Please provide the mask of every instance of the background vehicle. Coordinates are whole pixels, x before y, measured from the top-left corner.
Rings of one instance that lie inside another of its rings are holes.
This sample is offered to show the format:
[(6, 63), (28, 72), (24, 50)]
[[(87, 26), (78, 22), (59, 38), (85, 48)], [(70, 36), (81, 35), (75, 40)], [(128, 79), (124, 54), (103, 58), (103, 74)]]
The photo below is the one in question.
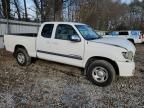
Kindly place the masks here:
[(107, 31), (95, 30), (95, 31), (98, 35), (102, 36), (106, 35), (106, 33)]
[[(132, 43), (128, 41), (123, 39), (111, 38), (102, 38), (94, 32), (94, 30), (88, 26), (84, 24), (79, 23), (57, 22), (46, 22), (41, 25), (38, 35), (32, 33), (5, 35), (4, 38), (4, 42), (6, 49), (7, 50), (13, 53), (18, 63), (23, 66), (28, 65), (31, 63), (31, 58), (38, 58), (53, 61), (84, 68), (84, 71), (88, 78), (90, 80), (95, 84), (99, 86), (106, 86), (110, 84), (114, 81), (116, 75), (123, 76), (132, 76), (134, 71), (135, 66), (134, 59), (135, 52), (135, 48)], [(110, 49), (109, 51), (107, 50)]]
[(144, 36), (142, 32), (138, 30), (132, 30), (130, 31), (118, 31), (106, 32), (104, 36), (107, 37), (119, 37), (124, 38), (130, 41), (135, 44), (136, 43), (143, 43), (144, 41)]

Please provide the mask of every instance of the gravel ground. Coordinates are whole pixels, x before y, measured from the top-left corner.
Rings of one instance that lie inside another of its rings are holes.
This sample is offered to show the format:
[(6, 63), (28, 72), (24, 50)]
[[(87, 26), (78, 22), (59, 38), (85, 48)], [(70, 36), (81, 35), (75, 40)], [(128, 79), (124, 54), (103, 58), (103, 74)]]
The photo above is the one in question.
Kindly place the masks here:
[(104, 88), (98, 87), (92, 84), (87, 80), (85, 76), (81, 75), (81, 70), (77, 68), (48, 61), (38, 60), (30, 66), (26, 67), (22, 67), (18, 65), (12, 55), (4, 50), (0, 50), (0, 108), (43, 108), (60, 107), (89, 108), (95, 107), (104, 108), (113, 108), (117, 107), (122, 108), (139, 108), (144, 107), (144, 66), (143, 68), (144, 60), (144, 44), (136, 45), (137, 49), (135, 60), (136, 62), (136, 69), (135, 76), (128, 78), (118, 78), (120, 79), (109, 86)]

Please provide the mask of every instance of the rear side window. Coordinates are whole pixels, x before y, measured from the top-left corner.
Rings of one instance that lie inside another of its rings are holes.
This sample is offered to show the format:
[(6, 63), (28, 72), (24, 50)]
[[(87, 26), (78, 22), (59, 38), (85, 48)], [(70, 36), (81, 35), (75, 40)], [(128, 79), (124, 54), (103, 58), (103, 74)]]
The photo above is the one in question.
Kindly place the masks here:
[(43, 28), (41, 34), (43, 37), (47, 38), (51, 38), (54, 25), (55, 24), (46, 24)]
[(119, 32), (119, 35), (129, 35), (128, 32)]

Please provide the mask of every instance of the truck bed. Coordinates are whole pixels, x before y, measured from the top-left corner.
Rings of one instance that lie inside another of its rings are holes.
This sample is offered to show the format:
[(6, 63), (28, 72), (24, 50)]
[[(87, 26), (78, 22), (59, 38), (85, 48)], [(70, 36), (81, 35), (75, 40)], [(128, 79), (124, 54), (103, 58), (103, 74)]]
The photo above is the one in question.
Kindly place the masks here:
[(24, 33), (22, 34), (16, 34), (4, 35), (4, 41), (6, 50), (12, 52), (12, 54), (15, 50), (16, 46), (20, 45), (21, 46), (25, 48), (26, 50), (27, 48), (27, 51), (31, 57), (36, 57), (36, 34), (30, 33)]

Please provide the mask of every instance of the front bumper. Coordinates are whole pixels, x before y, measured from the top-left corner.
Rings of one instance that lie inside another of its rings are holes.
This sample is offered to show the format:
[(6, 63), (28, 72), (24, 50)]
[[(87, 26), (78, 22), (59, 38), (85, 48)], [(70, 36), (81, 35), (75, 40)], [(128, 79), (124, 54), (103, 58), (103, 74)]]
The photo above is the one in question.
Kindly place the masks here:
[(119, 76), (133, 76), (135, 71), (135, 63), (133, 62), (117, 62), (117, 64), (119, 68)]

